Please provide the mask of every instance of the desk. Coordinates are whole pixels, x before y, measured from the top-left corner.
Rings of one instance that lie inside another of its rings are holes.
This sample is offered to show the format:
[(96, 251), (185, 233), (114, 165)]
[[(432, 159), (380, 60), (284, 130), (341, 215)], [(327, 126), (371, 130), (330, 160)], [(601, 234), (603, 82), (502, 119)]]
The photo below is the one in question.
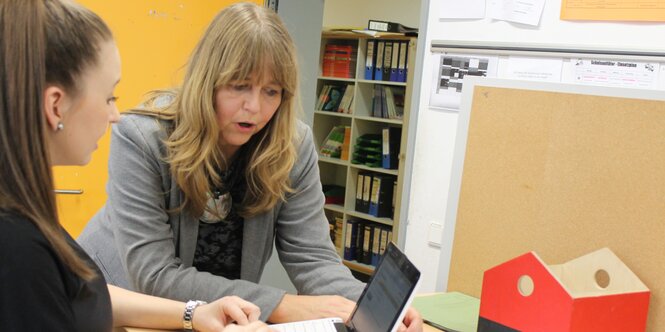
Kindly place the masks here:
[[(116, 332), (158, 332), (163, 331), (161, 332), (165, 331), (163, 330), (145, 329), (141, 328), (123, 327), (125, 328), (117, 328), (113, 331)], [(423, 332), (440, 332), (440, 330), (424, 323)], [(421, 294), (420, 296), (433, 295), (431, 294)]]
[[(113, 331), (116, 332), (159, 332), (163, 330), (160, 330), (146, 329), (138, 328), (134, 328), (127, 327), (123, 328), (118, 328)], [(439, 332), (441, 331), (437, 329), (426, 324), (424, 324), (423, 332)]]

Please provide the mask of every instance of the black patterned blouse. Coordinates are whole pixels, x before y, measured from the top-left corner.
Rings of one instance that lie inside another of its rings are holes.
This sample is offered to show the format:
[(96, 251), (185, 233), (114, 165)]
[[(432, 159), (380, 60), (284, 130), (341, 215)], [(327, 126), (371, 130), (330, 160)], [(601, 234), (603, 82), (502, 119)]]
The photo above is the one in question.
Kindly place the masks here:
[(221, 219), (206, 212), (199, 222), (199, 232), (193, 265), (197, 270), (209, 272), (215, 275), (224, 277), (228, 279), (240, 279), (243, 229), (243, 218), (237, 214), (238, 206), (244, 197), (245, 189), (244, 175), (238, 170), (243, 168), (234, 163), (222, 176), (223, 182), (229, 184), (229, 191), (220, 189), (211, 194), (211, 198), (208, 202), (209, 206), (214, 206)]

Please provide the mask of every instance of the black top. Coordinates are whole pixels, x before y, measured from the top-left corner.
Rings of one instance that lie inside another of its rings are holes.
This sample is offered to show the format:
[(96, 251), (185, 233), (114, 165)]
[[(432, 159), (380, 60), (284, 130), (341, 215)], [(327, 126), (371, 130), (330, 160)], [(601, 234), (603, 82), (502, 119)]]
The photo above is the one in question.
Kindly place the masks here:
[(67, 268), (61, 261), (47, 240), (34, 224), (25, 218), (0, 211), (0, 331), (112, 331), (112, 313), (110, 297), (105, 280), (93, 262), (68, 234), (63, 230), (67, 240), (80, 256), (92, 266), (99, 277), (90, 282), (85, 282)]
[(244, 161), (240, 160), (233, 163), (227, 171), (221, 173), (221, 177), (226, 187), (215, 190), (212, 194), (208, 204), (214, 206), (221, 218), (214, 218), (209, 214), (205, 215), (199, 222), (199, 230), (193, 265), (199, 271), (204, 271), (233, 280), (240, 278), (242, 250), (243, 228), (244, 218), (238, 214), (239, 207), (245, 195), (245, 178), (242, 172)]

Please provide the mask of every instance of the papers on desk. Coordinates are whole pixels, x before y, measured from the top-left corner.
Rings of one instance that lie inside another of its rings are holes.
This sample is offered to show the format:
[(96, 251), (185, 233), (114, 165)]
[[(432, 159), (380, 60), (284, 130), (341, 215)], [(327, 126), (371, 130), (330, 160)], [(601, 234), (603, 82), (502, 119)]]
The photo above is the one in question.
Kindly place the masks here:
[(477, 331), (477, 327), (479, 314), (480, 299), (457, 292), (449, 292), (447, 293), (442, 293), (426, 296), (416, 296), (413, 301), (412, 306), (419, 311), (424, 319), (442, 327), (448, 331), (457, 331), (462, 332)]

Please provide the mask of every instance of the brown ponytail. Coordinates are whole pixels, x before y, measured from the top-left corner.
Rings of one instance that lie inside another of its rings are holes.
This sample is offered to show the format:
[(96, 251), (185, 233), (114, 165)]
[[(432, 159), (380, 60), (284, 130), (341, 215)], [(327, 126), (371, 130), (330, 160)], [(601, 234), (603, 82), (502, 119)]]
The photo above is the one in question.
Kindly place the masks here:
[(67, 1), (53, 0), (0, 0), (0, 210), (18, 214), (32, 221), (44, 235), (60, 258), (74, 273), (87, 280), (95, 276), (93, 270), (82, 261), (67, 242), (57, 216), (56, 202), (53, 190), (53, 179), (47, 144), (45, 137), (48, 129), (42, 109), (43, 105), (42, 94), (47, 84), (57, 84), (68, 90), (76, 91), (76, 80), (85, 68), (96, 63), (101, 42), (112, 39), (111, 31), (98, 16), (83, 7)]

